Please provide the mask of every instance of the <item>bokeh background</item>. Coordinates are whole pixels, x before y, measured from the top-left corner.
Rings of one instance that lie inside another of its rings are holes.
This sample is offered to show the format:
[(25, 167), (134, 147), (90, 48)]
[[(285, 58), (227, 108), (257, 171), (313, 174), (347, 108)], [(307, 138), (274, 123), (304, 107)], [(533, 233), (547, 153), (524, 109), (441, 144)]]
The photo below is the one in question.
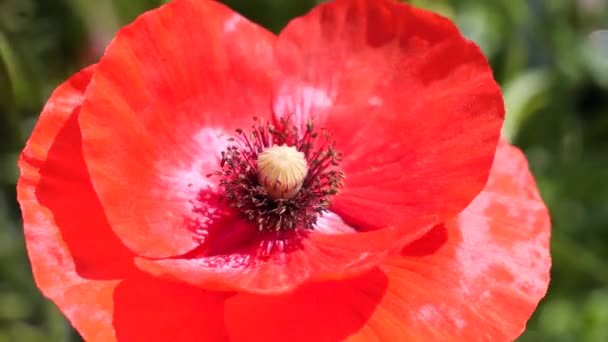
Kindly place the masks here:
[[(506, 136), (527, 154), (542, 196), (550, 209), (553, 222), (552, 250), (553, 260), (552, 281), (548, 295), (541, 303), (520, 341), (608, 341), (608, 0), (418, 0), (411, 3), (431, 9), (453, 19), (466, 36), (479, 44), (491, 62), (496, 77), (503, 89), (508, 114), (504, 129)], [(131, 21), (141, 12), (161, 5), (161, 0), (0, 0), (0, 342), (59, 341), (81, 341), (53, 304), (42, 297), (34, 284), (25, 251), (18, 205), (15, 201), (15, 186), (18, 176), (16, 161), (44, 103), (52, 90), (72, 73), (96, 60), (119, 27)], [(225, 2), (241, 13), (277, 33), (290, 18), (304, 13), (319, 1), (305, 0), (234, 0)]]

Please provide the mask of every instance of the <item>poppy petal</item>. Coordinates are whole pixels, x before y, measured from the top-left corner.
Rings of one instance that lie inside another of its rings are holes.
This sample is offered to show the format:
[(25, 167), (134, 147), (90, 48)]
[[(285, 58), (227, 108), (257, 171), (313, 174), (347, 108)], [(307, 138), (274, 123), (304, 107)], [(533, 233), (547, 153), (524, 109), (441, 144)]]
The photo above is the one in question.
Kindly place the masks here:
[[(256, 341), (291, 341), (295, 342), (318, 341), (328, 342), (333, 341), (344, 341), (348, 337), (353, 335), (367, 323), (387, 290), (387, 277), (380, 270), (376, 269), (363, 275), (347, 280), (307, 284), (289, 293), (271, 296), (239, 293), (227, 299), (225, 305), (225, 324), (232, 341), (251, 341), (254, 335)], [(405, 339), (399, 338), (385, 341), (401, 341)]]
[[(17, 188), (18, 198), (22, 212), (27, 249), (36, 283), (46, 297), (52, 299), (86, 341), (146, 340), (151, 341), (158, 337), (162, 340), (185, 341), (199, 340), (226, 341), (222, 320), (222, 306), (224, 294), (210, 294), (198, 289), (153, 278), (138, 271), (133, 265), (133, 255), (114, 234), (108, 224), (89, 178), (82, 155), (78, 117), (83, 96), (96, 68), (92, 66), (76, 74), (55, 90), (41, 113), (39, 121), (25, 147), (19, 163), (21, 174)], [(183, 322), (197, 322), (189, 325)]]
[[(246, 229), (236, 222), (225, 226), (224, 240), (234, 244), (234, 249), (222, 250), (212, 256), (205, 248), (201, 254), (190, 253), (181, 257), (161, 259), (136, 258), (136, 265), (142, 270), (156, 276), (183, 282), (209, 290), (230, 291), (239, 291), (260, 294), (274, 294), (292, 291), (306, 282), (345, 279), (364, 273), (382, 263), (394, 246), (401, 246), (418, 238), (433, 226), (428, 226), (424, 229), (406, 229), (409, 225), (405, 227), (391, 227), (375, 231), (360, 233), (343, 233), (351, 228), (341, 223), (339, 217), (332, 215), (320, 221), (324, 226), (317, 232), (305, 233), (301, 235), (295, 232), (254, 234), (248, 238), (241, 232)], [(419, 222), (411, 226), (417, 228), (424, 223)]]
[(78, 126), (78, 116), (84, 92), (95, 70), (94, 65), (75, 75), (56, 89), (41, 113), (40, 118), (21, 156), (19, 164), (21, 174), (17, 188), (19, 201), (22, 209), (28, 247), (36, 248), (30, 250), (30, 258), (46, 258), (45, 254), (38, 256), (37, 248), (45, 248), (36, 243), (38, 234), (48, 234), (47, 230), (57, 231), (75, 261), (76, 270), (80, 275), (96, 279), (115, 279), (133, 269), (133, 255), (116, 236), (109, 227), (103, 210), (92, 186), (82, 154), (80, 132)]
[(234, 340), (246, 340), (246, 336), (257, 336), (260, 340), (319, 341), (347, 340), (353, 341), (511, 341), (520, 334), (538, 302), (545, 294), (549, 279), (549, 217), (535, 186), (522, 153), (504, 142), (500, 147), (487, 187), (462, 214), (442, 225), (438, 225), (426, 235), (403, 249), (402, 256), (388, 260), (381, 268), (347, 281), (307, 284), (291, 293), (274, 296), (262, 296), (250, 294), (238, 294), (226, 300), (225, 314), (227, 331)]
[(170, 341), (183, 342), (206, 341), (229, 342), (228, 336), (224, 324), (224, 301), (227, 293), (208, 292), (186, 285), (159, 279), (141, 274), (136, 274), (117, 285), (114, 294), (113, 324), (118, 341)]
[(80, 121), (85, 159), (94, 185), (112, 228), (128, 247), (138, 254), (150, 257), (165, 257), (183, 254), (199, 246), (188, 227), (188, 218), (195, 209), (198, 193), (216, 185), (207, 175), (219, 169), (220, 152), (234, 129), (250, 124), (253, 116), (268, 117), (271, 90), (274, 35), (247, 20), (219, 3), (210, 1), (177, 0), (141, 16), (134, 23), (123, 28), (110, 44), (100, 62), (84, 99)]
[(343, 156), (340, 168), (346, 173), (345, 186), (333, 200), (332, 209), (348, 223), (364, 231), (398, 224), (416, 217), (434, 217), (439, 224), (461, 212), (481, 190), (486, 182), (498, 140), (504, 113), (503, 99), (486, 59), (478, 47), (464, 38), (450, 21), (432, 13), (392, 0), (337, 0), (320, 5), (303, 17), (293, 20), (279, 36), (276, 49), (276, 58), (280, 81), (273, 94), (274, 114), (280, 117), (290, 116), (301, 126), (311, 117), (331, 134)]
[(18, 199), (21, 206), (27, 249), (36, 283), (45, 296), (54, 301), (87, 340), (108, 341), (113, 340), (113, 331), (110, 324), (113, 305), (112, 294), (118, 282), (116, 278), (133, 269), (130, 254), (108, 227), (87, 174), (80, 149), (80, 134), (77, 124), (77, 117), (84, 92), (95, 70), (93, 65), (78, 73), (56, 89), (44, 108), (39, 120), (21, 156), (19, 164), (21, 174), (17, 187)]
[[(547, 290), (551, 260), (549, 252), (550, 220), (547, 210), (539, 195), (523, 154), (516, 148), (501, 141), (487, 186), (465, 211), (457, 217), (434, 229), (423, 238), (402, 250), (402, 257), (390, 261), (383, 268), (389, 278), (389, 291), (379, 307), (384, 312), (371, 320), (369, 325), (378, 324), (377, 334), (383, 331), (405, 332), (415, 340), (511, 341), (524, 331), (526, 322)], [(380, 323), (389, 321), (391, 317), (402, 319), (403, 325)]]

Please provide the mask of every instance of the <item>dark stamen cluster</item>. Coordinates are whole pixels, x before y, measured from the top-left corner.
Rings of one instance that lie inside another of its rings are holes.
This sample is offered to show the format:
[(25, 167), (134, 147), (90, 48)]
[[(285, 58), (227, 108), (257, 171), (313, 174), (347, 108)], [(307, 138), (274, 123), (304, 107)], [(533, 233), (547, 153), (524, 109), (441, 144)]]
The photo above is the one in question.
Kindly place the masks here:
[[(224, 189), (225, 198), (230, 206), (238, 210), (242, 217), (255, 224), (260, 231), (284, 231), (302, 228), (307, 229), (313, 228), (319, 215), (327, 211), (330, 204), (329, 197), (338, 193), (338, 189), (343, 185), (344, 173), (336, 169), (341, 158), (341, 154), (335, 150), (335, 141), (330, 142), (330, 137), (325, 131), (321, 131), (323, 142), (318, 141), (319, 132), (315, 132), (312, 120), (308, 120), (305, 131), (300, 133), (297, 127), (293, 125), (289, 119), (282, 119), (278, 128), (268, 122), (264, 123), (255, 118), (249, 135), (241, 129), (236, 130), (236, 138), (231, 138), (236, 144), (228, 147), (221, 155), (221, 170), (212, 174), (220, 177), (220, 184)], [(294, 147), (305, 155), (308, 165), (308, 172), (298, 193), (290, 199), (274, 199), (268, 196), (263, 186), (259, 183), (256, 162), (259, 154), (271, 146), (283, 144)]]

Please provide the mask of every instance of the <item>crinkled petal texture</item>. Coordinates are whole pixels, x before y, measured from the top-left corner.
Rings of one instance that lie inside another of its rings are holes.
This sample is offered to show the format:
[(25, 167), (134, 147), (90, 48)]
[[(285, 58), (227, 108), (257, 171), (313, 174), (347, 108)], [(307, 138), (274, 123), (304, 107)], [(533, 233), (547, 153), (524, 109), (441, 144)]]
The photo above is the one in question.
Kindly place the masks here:
[[(237, 290), (259, 293), (288, 291), (309, 280), (337, 279), (369, 270), (385, 259), (387, 252), (415, 240), (437, 224), (455, 216), (478, 194), (487, 180), (504, 112), (502, 99), (487, 62), (477, 47), (465, 40), (447, 19), (389, 0), (340, 0), (324, 4), (288, 25), (278, 38), (216, 2), (195, 0), (177, 0), (144, 15), (120, 31), (106, 51), (87, 90), (80, 115), (83, 153), (92, 182), (113, 232), (137, 256), (136, 265), (146, 272), (210, 289)], [(315, 122), (332, 133), (344, 155), (343, 167), (348, 179), (341, 195), (335, 197), (330, 220), (321, 220), (317, 231), (301, 233), (259, 234), (251, 226), (233, 218), (237, 215), (218, 200), (221, 195), (216, 180), (205, 176), (219, 168), (219, 155), (233, 129), (247, 128), (253, 115), (269, 121), (290, 115), (299, 124), (316, 115)]]
[[(547, 290), (551, 260), (549, 252), (550, 220), (547, 210), (537, 191), (524, 155), (517, 149), (503, 142), (498, 150), (490, 178), (486, 187), (478, 197), (456, 218), (436, 227), (423, 238), (401, 250), (402, 257), (390, 260), (382, 267), (390, 280), (389, 290), (381, 305), (387, 310), (377, 317), (381, 320), (400, 320), (400, 324), (385, 330), (392, 331), (394, 335), (410, 336), (416, 340), (511, 341), (524, 331), (526, 322)], [(383, 336), (381, 331), (376, 331), (377, 336)]]
[(345, 187), (334, 200), (332, 209), (348, 223), (362, 230), (371, 230), (426, 217), (438, 223), (452, 217), (464, 209), (485, 184), (498, 140), (504, 112), (502, 97), (485, 58), (475, 44), (465, 40), (449, 20), (395, 1), (357, 0), (338, 0), (317, 7), (306, 16), (293, 20), (279, 36), (276, 51), (276, 61), (280, 75), (275, 86), (273, 105), (277, 116), (293, 116), (303, 126), (311, 116), (335, 138), (338, 150), (345, 153), (341, 168), (346, 174)]

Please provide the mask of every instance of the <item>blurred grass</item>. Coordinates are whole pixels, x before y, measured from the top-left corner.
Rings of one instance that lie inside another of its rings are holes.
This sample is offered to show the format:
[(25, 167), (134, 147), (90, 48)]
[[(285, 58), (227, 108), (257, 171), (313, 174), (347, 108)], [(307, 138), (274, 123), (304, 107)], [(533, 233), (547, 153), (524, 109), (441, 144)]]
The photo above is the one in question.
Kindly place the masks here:
[[(508, 114), (503, 131), (508, 138), (526, 152), (542, 195), (550, 209), (554, 226), (552, 242), (553, 265), (551, 289), (531, 321), (520, 341), (608, 341), (608, 157), (608, 2), (604, 0), (442, 0), (411, 0), (415, 5), (431, 9), (454, 19), (466, 36), (478, 43), (491, 61), (497, 79), (503, 88)], [(117, 29), (147, 9), (157, 7), (163, 0), (55, 0), (0, 0), (0, 341), (74, 341), (79, 340), (52, 303), (43, 299), (33, 283), (24, 247), (18, 208), (15, 202), (16, 160), (44, 102), (54, 88), (70, 74), (96, 60)], [(231, 7), (276, 32), (292, 17), (301, 14), (314, 5), (315, 1), (243, 0), (226, 0)]]

